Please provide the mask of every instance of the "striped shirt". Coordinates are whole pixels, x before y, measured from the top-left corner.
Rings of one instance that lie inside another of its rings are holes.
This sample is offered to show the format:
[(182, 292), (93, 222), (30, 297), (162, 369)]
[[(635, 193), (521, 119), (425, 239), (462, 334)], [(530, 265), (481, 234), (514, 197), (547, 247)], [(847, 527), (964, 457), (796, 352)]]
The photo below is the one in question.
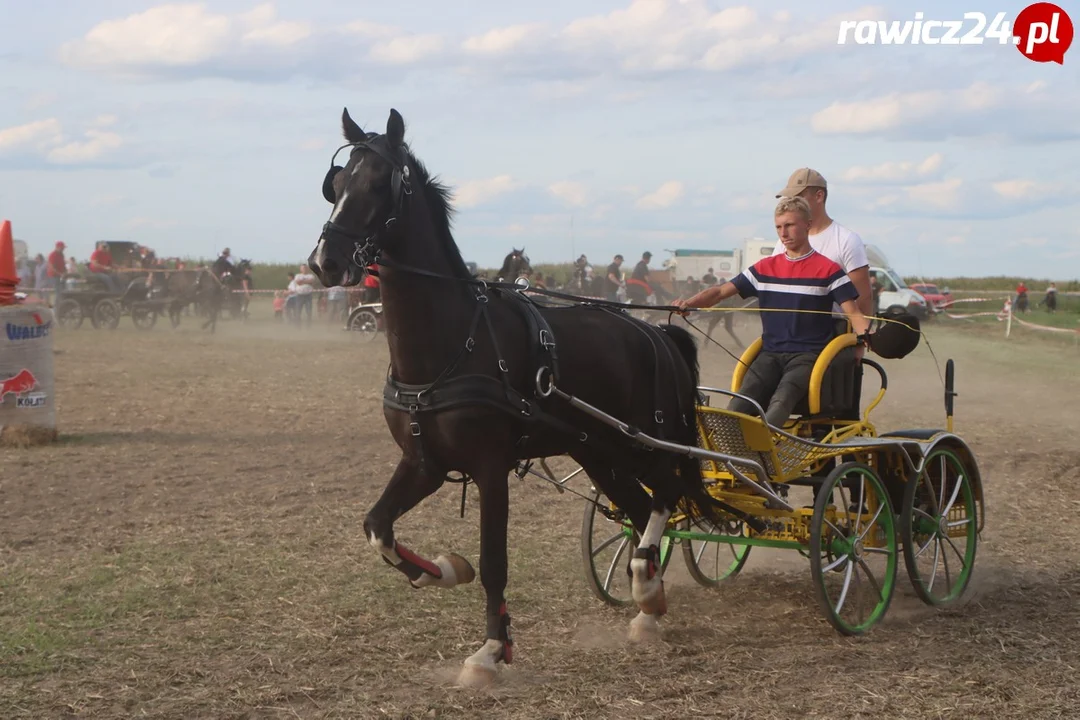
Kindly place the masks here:
[[(858, 292), (843, 269), (836, 263), (813, 249), (799, 258), (790, 258), (785, 254), (764, 258), (731, 280), (742, 298), (757, 296), (762, 309), (763, 351), (779, 353), (820, 352), (835, 335), (835, 321), (831, 314), (833, 303), (839, 304), (858, 298)], [(814, 312), (776, 312), (779, 310), (810, 311)]]

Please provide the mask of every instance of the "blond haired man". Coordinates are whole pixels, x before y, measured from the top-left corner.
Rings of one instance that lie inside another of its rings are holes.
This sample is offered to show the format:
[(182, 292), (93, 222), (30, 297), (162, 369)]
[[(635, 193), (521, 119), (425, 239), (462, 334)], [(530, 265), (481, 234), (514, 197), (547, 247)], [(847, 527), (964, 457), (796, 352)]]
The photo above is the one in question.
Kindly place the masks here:
[[(772, 426), (783, 427), (796, 405), (808, 392), (811, 373), (818, 355), (835, 335), (835, 325), (830, 312), (834, 302), (840, 307), (859, 336), (865, 339), (870, 323), (855, 302), (860, 294), (842, 267), (813, 248), (808, 240), (812, 214), (808, 201), (800, 197), (783, 197), (774, 210), (775, 226), (784, 253), (764, 258), (728, 282), (703, 290), (689, 299), (674, 302), (681, 309), (709, 307), (738, 293), (743, 298), (757, 296), (762, 310), (762, 348), (748, 370), (740, 392), (756, 401), (765, 411), (765, 418)], [(749, 414), (756, 414), (752, 404), (736, 396), (729, 404), (729, 409)]]
[[(864, 315), (873, 316), (873, 295), (870, 282), (869, 263), (864, 242), (859, 235), (832, 219), (828, 214), (826, 207), (828, 192), (827, 180), (819, 172), (807, 166), (796, 170), (790, 176), (785, 187), (775, 197), (799, 197), (806, 200), (811, 210), (811, 220), (809, 234), (810, 245), (818, 252), (842, 267), (859, 293), (858, 306)], [(774, 250), (774, 255), (783, 254), (786, 250), (779, 240)]]

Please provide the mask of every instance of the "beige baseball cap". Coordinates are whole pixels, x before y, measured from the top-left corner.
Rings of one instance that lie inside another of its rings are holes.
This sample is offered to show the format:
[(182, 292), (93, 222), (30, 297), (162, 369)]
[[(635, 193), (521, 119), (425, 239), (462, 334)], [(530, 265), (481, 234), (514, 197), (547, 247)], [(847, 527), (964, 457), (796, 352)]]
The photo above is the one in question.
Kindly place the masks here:
[(785, 197), (794, 197), (804, 190), (809, 187), (814, 187), (827, 188), (827, 183), (824, 177), (818, 172), (811, 168), (805, 167), (797, 170), (790, 175), (785, 188), (776, 195), (776, 198)]

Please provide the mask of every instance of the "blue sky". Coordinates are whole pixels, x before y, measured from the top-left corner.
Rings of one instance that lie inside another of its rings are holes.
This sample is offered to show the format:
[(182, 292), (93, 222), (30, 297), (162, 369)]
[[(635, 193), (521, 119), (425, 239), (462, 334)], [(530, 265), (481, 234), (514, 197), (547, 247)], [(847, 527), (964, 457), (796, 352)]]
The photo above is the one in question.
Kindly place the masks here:
[[(1080, 50), (1069, 51), (1063, 65), (1030, 63), (1012, 46), (838, 46), (839, 20), (912, 18), (911, 4), (845, 2), (724, 4), (699, 0), (508, 3), (484, 1), (386, 3), (214, 1), (165, 5), (127, 0), (0, 2), (4, 41), (0, 65), (0, 210), (35, 253), (62, 239), (83, 259), (96, 239), (136, 240), (162, 255), (211, 255), (227, 244), (238, 255), (265, 261), (300, 261), (308, 255), (331, 208), (320, 195), (321, 181), (340, 136), (342, 106), (367, 129), (382, 130), (391, 106), (403, 113), (414, 152), (456, 190), (455, 236), (467, 259), (495, 265), (512, 246), (525, 247), (533, 261), (568, 261), (584, 251), (594, 263), (651, 249), (656, 265), (675, 247), (731, 249), (750, 236), (771, 237), (774, 196), (794, 168), (811, 165), (830, 180), (829, 212), (885, 252), (901, 273), (933, 275), (1023, 274), (1061, 279), (1080, 277)], [(1026, 3), (936, 3), (927, 17), (958, 20), (971, 9), (1014, 17)], [(1080, 23), (1077, 3), (1059, 2)]]

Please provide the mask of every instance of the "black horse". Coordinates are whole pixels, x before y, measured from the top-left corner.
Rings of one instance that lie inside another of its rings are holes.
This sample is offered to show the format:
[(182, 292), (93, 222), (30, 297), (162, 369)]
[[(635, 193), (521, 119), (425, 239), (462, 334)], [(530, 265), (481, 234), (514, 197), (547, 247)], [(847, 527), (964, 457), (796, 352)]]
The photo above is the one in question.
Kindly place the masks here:
[(216, 330), (216, 321), (223, 311), (229, 310), (232, 316), (243, 319), (246, 315), (248, 299), (246, 290), (250, 290), (251, 261), (243, 258), (234, 267), (219, 278), (210, 270), (201, 270), (197, 276), (194, 288), (194, 301), (200, 312), (205, 314), (207, 318), (201, 329), (210, 328), (212, 335)]
[[(707, 495), (697, 461), (687, 455), (653, 451), (632, 438), (637, 430), (682, 445), (696, 445), (697, 348), (688, 332), (678, 327), (649, 325), (601, 302), (547, 307), (511, 286), (485, 283), (471, 276), (452, 237), (448, 190), (430, 175), (404, 142), (404, 120), (392, 109), (383, 135), (363, 131), (344, 110), (342, 121), (349, 157), (344, 167), (332, 165), (323, 183), (323, 196), (334, 206), (307, 264), (326, 286), (355, 285), (372, 262), (378, 263), (391, 365), (384, 391), (384, 419), (403, 454), (390, 481), (364, 521), (365, 536), (386, 562), (405, 574), (414, 587), (449, 587), (473, 581), (475, 571), (464, 558), (451, 553), (428, 560), (395, 540), (393, 523), (458, 472), (472, 479), (480, 495), (480, 577), (486, 593), (487, 632), (485, 644), (466, 660), (459, 680), (467, 684), (493, 681), (499, 662), (511, 662), (513, 645), (504, 593), (507, 582), (508, 475), (521, 460), (568, 454), (581, 464), (595, 484), (631, 518), (641, 540), (629, 564), (634, 598), (640, 610), (629, 627), (632, 639), (650, 639), (659, 633), (657, 618), (667, 611), (657, 551), (666, 522), (677, 508), (719, 522), (718, 509)], [(620, 432), (571, 405), (575, 397), (632, 426), (629, 432)]]
[(502, 265), (497, 274), (496, 281), (504, 281), (513, 282), (522, 276), (529, 278), (532, 276), (533, 270), (528, 257), (525, 253), (525, 247), (520, 250), (515, 248), (505, 257)]

